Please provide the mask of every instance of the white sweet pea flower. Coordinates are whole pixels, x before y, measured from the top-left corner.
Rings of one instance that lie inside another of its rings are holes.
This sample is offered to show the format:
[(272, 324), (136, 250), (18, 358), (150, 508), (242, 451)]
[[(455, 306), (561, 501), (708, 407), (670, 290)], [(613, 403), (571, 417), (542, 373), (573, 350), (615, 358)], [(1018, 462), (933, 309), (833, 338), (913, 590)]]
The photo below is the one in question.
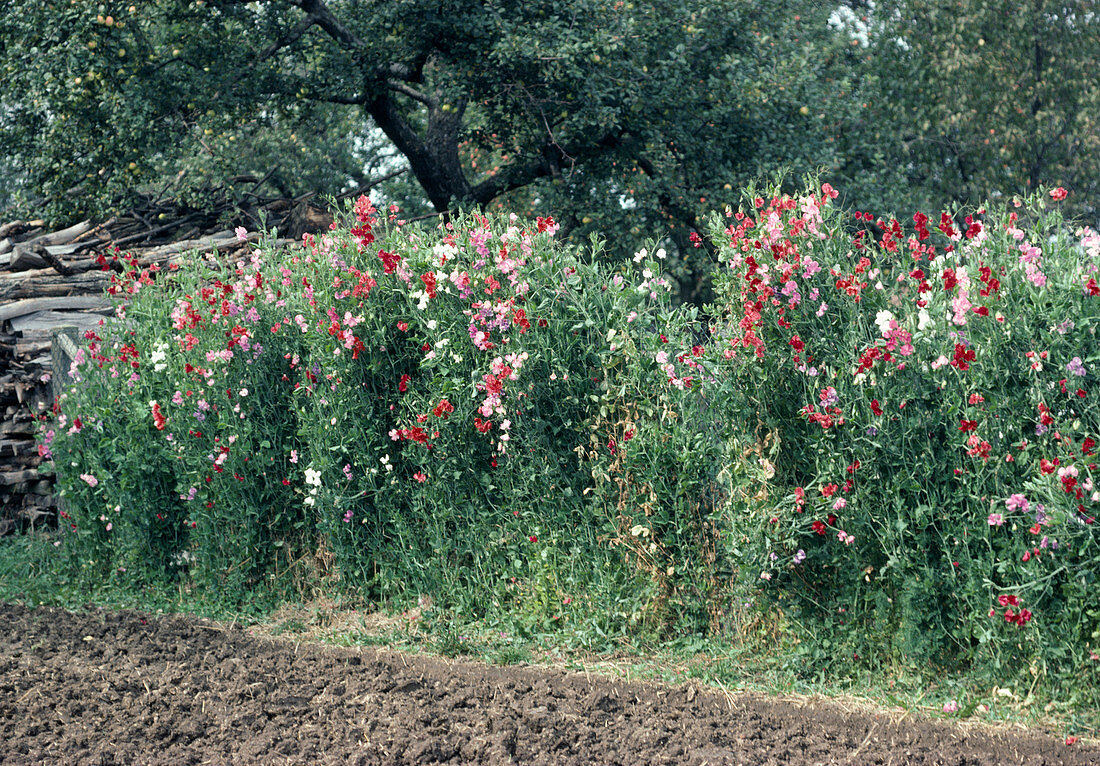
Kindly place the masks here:
[(150, 355), (150, 360), (154, 365), (154, 370), (159, 373), (167, 368), (166, 359), (166, 353), (168, 349), (168, 345), (162, 342), (158, 342)]
[(892, 312), (885, 310), (877, 312), (876, 316), (875, 323), (879, 329), (881, 334), (885, 335), (890, 329), (890, 324), (895, 318)]
[(918, 315), (918, 330), (923, 331), (933, 324), (932, 318), (928, 311), (924, 308), (920, 308)]

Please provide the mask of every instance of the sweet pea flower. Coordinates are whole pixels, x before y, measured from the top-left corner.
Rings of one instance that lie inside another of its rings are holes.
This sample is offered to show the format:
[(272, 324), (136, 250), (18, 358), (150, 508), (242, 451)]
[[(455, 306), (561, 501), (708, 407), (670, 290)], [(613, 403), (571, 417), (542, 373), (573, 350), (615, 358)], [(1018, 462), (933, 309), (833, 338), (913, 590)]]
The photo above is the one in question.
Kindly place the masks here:
[(99, 482), (97, 478), (93, 475), (89, 474), (80, 474), (79, 478), (86, 482), (88, 486), (93, 488), (97, 486)]
[(894, 315), (889, 310), (883, 310), (876, 313), (875, 323), (879, 329), (881, 334), (885, 335), (891, 328), (891, 324), (895, 319)]
[(990, 513), (987, 520), (989, 526), (1003, 526), (1004, 520), (1002, 514), (998, 513)]

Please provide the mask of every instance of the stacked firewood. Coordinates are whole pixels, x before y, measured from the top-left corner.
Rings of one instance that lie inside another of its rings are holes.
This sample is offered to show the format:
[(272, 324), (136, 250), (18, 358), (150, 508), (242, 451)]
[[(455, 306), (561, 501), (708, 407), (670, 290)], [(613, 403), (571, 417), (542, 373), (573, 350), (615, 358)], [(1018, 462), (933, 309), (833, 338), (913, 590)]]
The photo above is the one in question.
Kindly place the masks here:
[[(67, 349), (114, 310), (105, 292), (118, 265), (115, 255), (128, 254), (144, 265), (172, 263), (191, 250), (216, 251), (232, 257), (249, 247), (230, 229), (217, 230), (218, 216), (181, 212), (159, 202), (95, 226), (87, 221), (56, 231), (48, 231), (41, 220), (14, 221), (0, 225), (0, 534), (55, 522), (57, 502), (54, 492), (52, 464), (40, 455), (36, 439), (38, 428), (67, 377)], [(268, 226), (297, 237), (304, 231), (325, 230), (333, 218), (304, 199), (265, 202), (263, 216), (249, 215), (242, 222), (250, 231), (261, 216)]]

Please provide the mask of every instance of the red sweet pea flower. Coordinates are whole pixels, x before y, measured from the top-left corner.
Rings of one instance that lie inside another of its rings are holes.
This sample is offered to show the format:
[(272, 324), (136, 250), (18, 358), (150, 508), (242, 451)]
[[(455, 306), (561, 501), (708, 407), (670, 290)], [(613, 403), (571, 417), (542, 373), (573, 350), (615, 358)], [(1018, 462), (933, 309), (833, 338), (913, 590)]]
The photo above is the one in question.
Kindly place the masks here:
[(384, 273), (389, 274), (393, 273), (396, 269), (401, 259), (398, 255), (380, 249), (377, 256), (382, 260)]
[(938, 227), (946, 236), (954, 238), (958, 236), (958, 232), (954, 227), (952, 218), (945, 212), (941, 214), (941, 221)]
[(1050, 191), (1050, 197), (1055, 201), (1060, 201), (1065, 199), (1068, 194), (1067, 190), (1062, 187), (1058, 187), (1055, 189)]
[(421, 281), (425, 284), (426, 290), (429, 298), (436, 298), (436, 293), (437, 281), (434, 273), (429, 271), (420, 276)]
[(516, 326), (520, 328), (519, 331), (521, 335), (532, 326), (531, 325), (527, 317), (524, 309), (520, 308), (513, 309), (512, 323)]
[(159, 403), (155, 401), (151, 402), (152, 413), (154, 420), (154, 424), (157, 430), (164, 430), (166, 426), (167, 420), (161, 411)]
[(968, 364), (976, 359), (976, 352), (972, 349), (967, 349), (964, 345), (956, 343), (951, 364), (961, 371), (966, 371), (971, 366)]
[(945, 269), (942, 273), (942, 277), (944, 284), (944, 290), (949, 291), (957, 286), (957, 279), (953, 269)]

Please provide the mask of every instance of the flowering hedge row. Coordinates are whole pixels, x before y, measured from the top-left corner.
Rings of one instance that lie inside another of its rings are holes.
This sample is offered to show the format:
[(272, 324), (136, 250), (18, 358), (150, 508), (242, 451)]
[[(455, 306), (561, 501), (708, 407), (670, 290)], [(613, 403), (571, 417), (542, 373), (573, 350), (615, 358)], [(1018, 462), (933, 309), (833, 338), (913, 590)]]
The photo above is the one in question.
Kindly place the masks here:
[[(728, 361), (714, 394), (735, 401), (742, 437), (748, 424), (768, 448), (769, 499), (729, 525), (756, 558), (760, 593), (806, 627), (821, 666), (868, 653), (938, 661), (969, 660), (996, 670), (998, 680), (1016, 675), (1096, 678), (1100, 629), (1096, 519), (1100, 506), (1100, 487), (1094, 486), (1100, 425), (1097, 391), (1100, 235), (1088, 228), (1073, 232), (1056, 211), (1063, 189), (996, 211), (979, 210), (962, 218), (915, 216), (910, 227), (860, 212), (844, 214), (826, 206), (835, 193), (826, 185), (821, 194), (754, 200), (744, 210), (715, 219), (711, 232), (719, 257), (716, 347)], [(824, 649), (821, 635), (832, 637), (832, 649)]]
[(862, 655), (977, 661), (1013, 673), (1094, 672), (1098, 633), (1095, 454), (1100, 431), (1096, 386), (1099, 235), (1067, 228), (1054, 206), (1063, 191), (964, 218), (915, 216), (912, 226), (832, 209), (827, 185), (798, 196), (753, 197), (712, 222), (716, 303), (702, 310), (671, 305), (662, 252), (651, 245), (626, 264), (602, 264), (598, 249), (557, 244), (553, 219), (465, 217), (434, 228), (416, 229), (360, 199), (342, 226), (282, 252), (263, 242), (236, 265), (207, 255), (166, 273), (132, 267), (113, 289), (124, 300), (118, 321), (92, 334), (71, 372), (81, 381), (62, 400), (41, 448), (54, 453), (67, 500), (65, 549), (86, 569), (168, 573), (202, 586), (237, 589), (323, 576), (376, 600), (428, 594), (467, 616), (504, 611), (540, 626), (585, 619), (608, 631), (640, 622), (716, 631), (742, 624), (758, 609), (778, 614), (821, 664)]
[[(382, 222), (369, 200), (360, 198), (346, 224), (281, 253), (265, 243), (236, 265), (204, 256), (166, 274), (133, 266), (116, 285), (122, 321), (86, 335), (87, 346), (70, 371), (79, 382), (60, 400), (57, 421), (46, 433), (42, 450), (54, 452), (67, 499), (66, 548), (86, 568), (181, 574), (198, 585), (234, 592), (270, 582), (289, 584), (321, 573), (375, 599), (428, 593), (470, 615), (509, 609), (539, 623), (567, 620), (571, 612), (598, 616), (608, 624), (667, 619), (667, 607), (689, 610), (667, 584), (671, 563), (639, 568), (630, 558), (644, 513), (614, 501), (591, 480), (597, 456), (617, 453), (618, 443), (659, 456), (667, 452), (665, 428), (694, 396), (688, 379), (677, 387), (653, 386), (657, 350), (686, 333), (690, 312), (672, 309), (657, 255), (638, 265), (599, 266), (599, 253), (556, 245), (552, 218), (525, 227), (517, 220), (471, 216), (423, 232), (403, 225), (393, 212)], [(716, 469), (693, 460), (677, 478), (655, 459), (646, 513), (673, 513), (693, 477)], [(663, 531), (660, 547), (686, 559), (702, 521), (693, 517)], [(611, 612), (594, 602), (617, 604)]]

